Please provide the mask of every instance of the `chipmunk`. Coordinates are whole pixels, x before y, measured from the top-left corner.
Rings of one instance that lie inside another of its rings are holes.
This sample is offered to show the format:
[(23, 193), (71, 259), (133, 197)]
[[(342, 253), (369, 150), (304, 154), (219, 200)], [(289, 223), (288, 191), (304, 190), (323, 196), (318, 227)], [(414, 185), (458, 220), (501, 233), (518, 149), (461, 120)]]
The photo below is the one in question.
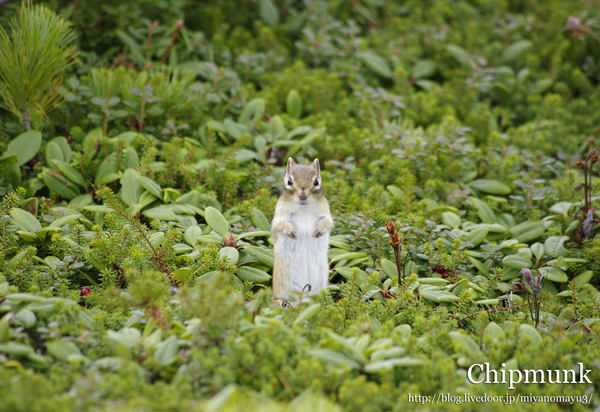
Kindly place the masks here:
[[(283, 184), (283, 192), (276, 205), (274, 216), (271, 226), (271, 233), (274, 243), (273, 294), (278, 295), (296, 291), (311, 290), (314, 295), (327, 286), (329, 274), (328, 251), (330, 233), (333, 227), (329, 204), (323, 195), (319, 161), (316, 158), (310, 166), (298, 165), (289, 157)], [(306, 285), (311, 286), (305, 290)]]

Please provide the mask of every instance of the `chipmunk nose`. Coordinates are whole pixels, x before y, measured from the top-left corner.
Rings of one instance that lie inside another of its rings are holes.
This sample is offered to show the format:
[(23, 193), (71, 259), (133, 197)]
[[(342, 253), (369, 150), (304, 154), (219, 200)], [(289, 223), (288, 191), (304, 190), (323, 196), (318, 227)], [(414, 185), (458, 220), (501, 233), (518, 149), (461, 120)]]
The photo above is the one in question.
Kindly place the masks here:
[(301, 193), (299, 196), (299, 199), (303, 201), (305, 201), (308, 197), (305, 193)]

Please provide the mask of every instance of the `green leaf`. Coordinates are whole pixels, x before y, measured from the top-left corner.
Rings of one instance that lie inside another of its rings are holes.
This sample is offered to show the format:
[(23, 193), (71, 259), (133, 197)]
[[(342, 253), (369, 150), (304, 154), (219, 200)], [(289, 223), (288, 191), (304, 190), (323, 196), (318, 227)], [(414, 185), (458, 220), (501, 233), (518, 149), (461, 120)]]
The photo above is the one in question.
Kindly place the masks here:
[(475, 246), (479, 245), (487, 236), (489, 232), (489, 228), (481, 227), (470, 232), (467, 236), (467, 240)]
[(441, 218), (442, 218), (442, 222), (446, 225), (453, 228), (459, 228), (460, 226), (461, 220), (459, 216), (454, 213), (450, 212), (443, 212)]
[(13, 154), (17, 155), (17, 162), (19, 166), (21, 166), (33, 159), (40, 149), (42, 142), (42, 134), (38, 131), (28, 131), (18, 136), (9, 143), (6, 151), (3, 155), (3, 157), (7, 157)]
[(202, 235), (202, 231), (197, 225), (193, 225), (193, 226), (188, 227), (184, 233), (184, 238), (185, 242), (194, 247), (198, 242), (198, 237)]
[(236, 123), (228, 119), (225, 119), (224, 126), (227, 134), (237, 140), (241, 138), (245, 133), (250, 133), (250, 129), (246, 126), (242, 124)]
[(234, 235), (236, 240), (249, 238), (258, 237), (267, 237), (271, 236), (269, 231), (253, 231), (251, 232), (245, 232)]
[(592, 271), (586, 271), (572, 279), (572, 282), (576, 283), (576, 285), (580, 286), (584, 284), (589, 283), (593, 276), (594, 272)]
[(542, 267), (544, 268), (538, 269), (539, 273), (543, 274), (547, 279), (554, 282), (563, 283), (568, 281), (568, 277), (566, 273), (559, 268), (549, 267)]
[(531, 260), (526, 258), (525, 256), (518, 254), (513, 255), (503, 257), (502, 263), (508, 267), (516, 269), (531, 268), (532, 264)]
[(350, 253), (345, 253), (335, 256), (332, 260), (331, 258), (331, 263), (343, 260), (348, 260), (366, 257), (367, 255), (366, 253), (362, 252), (348, 252)]
[(437, 69), (437, 65), (435, 61), (431, 60), (421, 60), (414, 66), (412, 72), (412, 76), (417, 79), (428, 78), (432, 76), (436, 73)]
[(82, 187), (86, 187), (86, 181), (79, 172), (69, 165), (63, 161), (54, 159), (52, 162), (61, 173), (70, 181)]
[(0, 353), (4, 353), (11, 356), (15, 356), (20, 357), (35, 353), (30, 346), (23, 344), (14, 342), (10, 341), (12, 342), (0, 343)]
[(544, 249), (544, 245), (540, 243), (534, 243), (534, 244), (530, 246), (530, 249), (533, 254), (538, 260), (542, 258), (543, 258), (545, 251)]
[(299, 316), (294, 320), (293, 325), (297, 325), (303, 322), (311, 319), (317, 315), (320, 311), (321, 307), (321, 304), (313, 304), (301, 312)]
[(527, 40), (520, 40), (508, 46), (503, 53), (499, 63), (503, 64), (511, 62), (521, 55), (524, 52), (532, 47), (533, 43)]
[(518, 329), (519, 335), (523, 337), (528, 337), (530, 341), (530, 346), (535, 346), (543, 342), (542, 338), (538, 331), (533, 327), (529, 325), (525, 324), (521, 324)]
[(309, 144), (318, 137), (323, 135), (326, 129), (322, 127), (312, 131), (305, 136), (301, 141), (297, 143), (288, 150), (285, 157), (292, 157), (304, 146)]
[(286, 100), (286, 111), (289, 116), (296, 119), (300, 119), (302, 112), (302, 101), (300, 96), (298, 92), (294, 89), (289, 91)]
[(17, 208), (13, 208), (9, 213), (13, 220), (19, 224), (22, 228), (31, 233), (36, 233), (36, 231), (43, 229), (40, 222), (30, 213), (22, 209)]
[(156, 219), (167, 222), (170, 221), (176, 221), (177, 217), (174, 213), (167, 209), (163, 207), (157, 207), (155, 208), (149, 209), (141, 212), (143, 215), (150, 219)]
[(354, 359), (343, 353), (327, 349), (313, 349), (308, 352), (308, 356), (313, 356), (324, 362), (331, 363), (337, 366), (344, 366), (348, 367), (352, 369), (359, 369), (360, 365), (357, 360)]
[(240, 114), (238, 119), (238, 123), (244, 124), (251, 123), (249, 122), (255, 123), (262, 119), (265, 107), (265, 103), (264, 99), (258, 98), (250, 101), (246, 105)]
[(377, 75), (387, 79), (391, 79), (393, 77), (393, 73), (387, 61), (378, 55), (372, 52), (364, 52), (360, 53), (356, 53), (358, 58), (366, 67)]
[(383, 271), (388, 277), (389, 278), (394, 278), (398, 277), (398, 269), (396, 264), (386, 259), (382, 259), (381, 262), (382, 267)]
[(448, 333), (454, 346), (458, 348), (461, 348), (470, 353), (473, 354), (481, 352), (479, 346), (469, 337), (457, 331), (452, 331)]
[(153, 356), (155, 361), (161, 366), (167, 366), (175, 361), (178, 349), (178, 340), (176, 335), (172, 335), (164, 341), (157, 345), (157, 348)]
[(478, 260), (469, 256), (467, 256), (467, 258), (479, 272), (489, 277), (489, 271), (485, 265)]
[(280, 18), (280, 14), (278, 9), (272, 0), (259, 0), (259, 14), (262, 21), (269, 26), (273, 27), (279, 24)]
[(407, 357), (403, 357), (401, 358), (397, 358), (378, 361), (368, 363), (363, 370), (367, 373), (379, 373), (393, 369), (395, 367), (415, 367), (424, 365), (424, 361), (420, 359)]
[(561, 214), (567, 216), (568, 212), (573, 204), (574, 203), (566, 202), (561, 202), (557, 203), (551, 207), (550, 206), (550, 210), (556, 213)]
[(267, 282), (271, 279), (270, 275), (263, 271), (252, 267), (246, 266), (242, 266), (237, 269), (235, 273), (237, 277), (244, 281), (249, 281), (255, 283), (263, 283)]
[(270, 231), (270, 224), (266, 217), (260, 210), (255, 207), (253, 207), (251, 211), (251, 217), (252, 221), (255, 226), (263, 231)]
[(229, 225), (227, 221), (219, 211), (213, 207), (207, 207), (205, 210), (205, 219), (208, 225), (217, 233), (223, 237), (229, 232)]
[(559, 237), (561, 236), (551, 236), (547, 238), (544, 244), (545, 253), (552, 257), (565, 256), (567, 255), (567, 250), (563, 247), (563, 243), (569, 238), (565, 236)]
[(61, 148), (57, 143), (51, 141), (47, 143), (44, 153), (46, 165), (51, 168), (55, 167), (52, 160), (56, 160), (65, 161), (63, 152)]
[(21, 186), (22, 177), (20, 167), (17, 162), (17, 154), (12, 154), (7, 158), (3, 158), (0, 162), (1, 176), (4, 178), (4, 182), (11, 184), (15, 188)]
[(100, 185), (104, 185), (112, 182), (118, 179), (120, 177), (117, 173), (116, 162), (116, 158), (115, 154), (111, 154), (102, 161), (99, 166), (96, 175), (95, 180), (95, 184)]
[(69, 164), (72, 160), (73, 158), (73, 154), (68, 142), (66, 138), (59, 136), (49, 141), (52, 142), (59, 146), (63, 154), (63, 158), (65, 163)]
[(456, 45), (451, 44), (447, 45), (446, 44), (446, 49), (453, 58), (458, 62), (465, 65), (470, 65), (471, 59), (470, 55), (462, 48)]
[(498, 223), (495, 215), (492, 211), (487, 204), (476, 198), (471, 197), (469, 198), (477, 210), (478, 214), (480, 218), (484, 223), (491, 224)]
[(511, 189), (507, 186), (500, 182), (496, 180), (478, 179), (480, 180), (474, 180), (466, 184), (471, 188), (485, 193), (495, 195), (507, 195), (511, 193)]
[(160, 199), (163, 195), (163, 191), (161, 187), (156, 183), (152, 180), (144, 176), (137, 174), (136, 178), (141, 185), (145, 189), (151, 194), (156, 197)]
[(223, 247), (219, 252), (220, 257), (224, 257), (226, 258), (226, 262), (225, 263), (229, 265), (236, 265), (239, 259), (239, 253), (236, 248), (232, 247)]
[(248, 245), (243, 247), (248, 253), (257, 258), (259, 262), (271, 268), (274, 266), (274, 258), (272, 250), (270, 249), (260, 247), (256, 246)]
[(140, 177), (136, 170), (131, 169), (126, 170), (121, 179), (121, 194), (120, 196), (124, 203), (130, 206), (138, 203), (141, 196), (143, 192), (143, 187), (138, 180), (139, 176)]
[(50, 355), (60, 360), (64, 361), (68, 361), (70, 356), (75, 355), (82, 355), (79, 349), (73, 342), (56, 340), (54, 341), (46, 342), (46, 347)]
[(483, 332), (484, 336), (488, 336), (494, 341), (501, 340), (499, 339), (504, 339), (505, 335), (503, 330), (502, 329), (498, 324), (494, 322), (490, 322)]

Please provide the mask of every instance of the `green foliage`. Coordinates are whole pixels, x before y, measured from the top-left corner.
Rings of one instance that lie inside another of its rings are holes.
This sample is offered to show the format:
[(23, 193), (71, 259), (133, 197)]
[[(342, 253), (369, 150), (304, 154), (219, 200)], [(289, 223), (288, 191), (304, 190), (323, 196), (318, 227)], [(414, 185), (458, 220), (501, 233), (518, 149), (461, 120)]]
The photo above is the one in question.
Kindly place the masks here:
[(4, 101), (0, 106), (22, 119), (27, 130), (31, 129), (30, 118), (37, 110), (45, 115), (63, 102), (59, 88), (62, 83), (62, 76), (65, 69), (71, 65), (75, 56), (75, 49), (69, 46), (75, 36), (68, 22), (57, 16), (45, 7), (26, 3), (22, 6), (18, 17), (11, 21), (8, 33), (0, 26), (0, 95)]
[[(110, 1), (97, 4), (57, 0), (34, 6), (0, 5), (0, 103), (0, 165), (0, 410), (400, 410), (415, 408), (406, 393), (431, 396), (436, 393), (506, 395), (506, 385), (466, 383), (465, 370), (474, 363), (489, 363), (493, 369), (570, 369), (581, 361), (590, 372), (591, 386), (519, 384), (516, 394), (579, 396), (597, 393), (600, 328), (600, 239), (597, 191), (599, 102), (598, 11), (588, 3), (468, 1), (441, 2), (327, 1)], [(316, 295), (296, 294), (286, 309), (273, 302), (270, 288), (274, 259), (270, 227), (288, 156), (303, 164), (320, 158), (323, 186), (335, 223), (329, 246), (330, 285)], [(12, 119), (31, 116), (35, 130)], [(505, 405), (488, 403), (486, 409), (505, 410)], [(565, 405), (544, 404), (557, 411)]]

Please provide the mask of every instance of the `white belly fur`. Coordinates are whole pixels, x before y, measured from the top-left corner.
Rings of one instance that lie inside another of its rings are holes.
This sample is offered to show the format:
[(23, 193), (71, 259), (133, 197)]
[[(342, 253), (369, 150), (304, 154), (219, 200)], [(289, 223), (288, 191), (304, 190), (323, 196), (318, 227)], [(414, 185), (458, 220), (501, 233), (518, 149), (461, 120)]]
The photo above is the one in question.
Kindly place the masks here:
[(286, 275), (289, 291), (302, 291), (307, 284), (311, 284), (311, 294), (319, 293), (321, 289), (326, 287), (328, 282), (329, 270), (327, 253), (329, 245), (329, 233), (324, 234), (318, 238), (313, 237), (319, 216), (316, 205), (294, 205), (292, 214), (286, 219), (292, 224), (298, 239), (293, 239), (283, 234), (279, 234), (274, 244), (274, 253), (278, 262)]

